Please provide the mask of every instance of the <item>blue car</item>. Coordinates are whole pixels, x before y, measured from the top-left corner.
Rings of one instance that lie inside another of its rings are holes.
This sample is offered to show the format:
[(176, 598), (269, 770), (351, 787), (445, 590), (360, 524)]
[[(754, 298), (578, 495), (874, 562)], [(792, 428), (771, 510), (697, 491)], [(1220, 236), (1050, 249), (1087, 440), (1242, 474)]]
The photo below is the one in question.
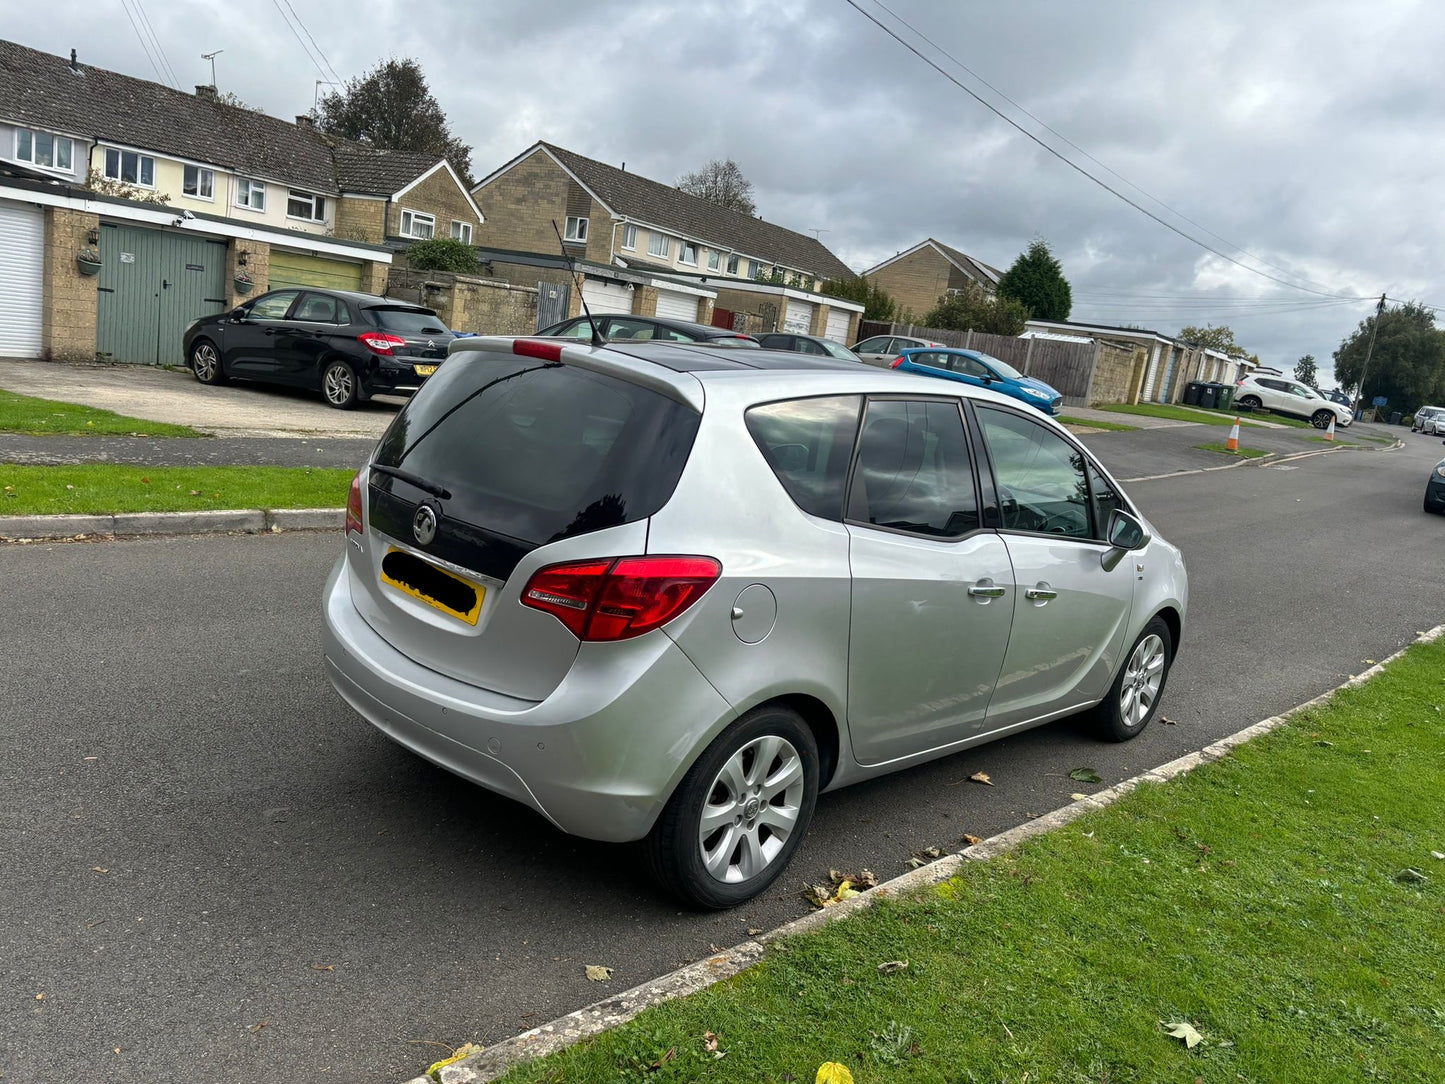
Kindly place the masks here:
[(1001, 360), (978, 351), (946, 348), (918, 348), (904, 351), (891, 367), (897, 370), (955, 380), (996, 391), (1016, 398), (1049, 415), (1057, 415), (1062, 407), (1062, 395), (1044, 382), (1022, 374)]

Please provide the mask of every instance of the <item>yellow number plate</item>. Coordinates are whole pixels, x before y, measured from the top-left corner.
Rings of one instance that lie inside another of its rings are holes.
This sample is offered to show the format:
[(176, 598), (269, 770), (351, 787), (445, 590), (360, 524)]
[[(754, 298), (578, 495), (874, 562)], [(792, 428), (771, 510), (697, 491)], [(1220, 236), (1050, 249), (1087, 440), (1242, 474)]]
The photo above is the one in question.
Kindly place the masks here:
[(448, 615), (475, 626), (478, 621), (485, 593), (485, 587), (472, 583), (406, 551), (391, 546), (383, 560), (380, 579), (386, 584)]
[(414, 365), (414, 371), (417, 376), (429, 376), (435, 373), (438, 367), (437, 365)]

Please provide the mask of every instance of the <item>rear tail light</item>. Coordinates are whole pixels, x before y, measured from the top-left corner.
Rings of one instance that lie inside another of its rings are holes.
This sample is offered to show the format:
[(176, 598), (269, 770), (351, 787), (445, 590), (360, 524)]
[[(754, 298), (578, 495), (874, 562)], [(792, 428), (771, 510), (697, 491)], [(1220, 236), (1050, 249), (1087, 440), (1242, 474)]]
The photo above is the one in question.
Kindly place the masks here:
[(393, 334), (382, 332), (366, 332), (356, 337), (360, 342), (373, 352), (379, 355), (390, 356), (394, 355), (394, 348), (407, 345), (405, 339)]
[(699, 556), (642, 556), (575, 562), (550, 566), (534, 572), (520, 596), (522, 604), (552, 614), (582, 641), (617, 641), (638, 637), (671, 621), (698, 600), (720, 576), (721, 564), (713, 558)]
[(890, 364), (890, 368), (895, 369), (899, 368), (904, 362), (906, 360), (904, 356), (900, 355)]
[(352, 481), (348, 498), (345, 519), (345, 529), (348, 534), (354, 533), (360, 536), (363, 532), (363, 501), (361, 485), (361, 475), (359, 471)]
[(558, 343), (528, 339), (518, 339), (513, 342), (512, 352), (517, 355), (532, 357), (554, 362), (561, 362), (562, 344)]

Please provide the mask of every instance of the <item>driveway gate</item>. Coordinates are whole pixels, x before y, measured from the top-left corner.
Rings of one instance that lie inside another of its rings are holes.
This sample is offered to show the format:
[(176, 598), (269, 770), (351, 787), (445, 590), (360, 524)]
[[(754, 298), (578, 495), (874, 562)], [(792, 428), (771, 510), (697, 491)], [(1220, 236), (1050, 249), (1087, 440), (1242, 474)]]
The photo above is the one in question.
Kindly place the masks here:
[(182, 337), (186, 326), (195, 318), (224, 310), (226, 244), (197, 236), (102, 222), (100, 250), (103, 262), (98, 279), (97, 352), (117, 361), (146, 364), (184, 364)]

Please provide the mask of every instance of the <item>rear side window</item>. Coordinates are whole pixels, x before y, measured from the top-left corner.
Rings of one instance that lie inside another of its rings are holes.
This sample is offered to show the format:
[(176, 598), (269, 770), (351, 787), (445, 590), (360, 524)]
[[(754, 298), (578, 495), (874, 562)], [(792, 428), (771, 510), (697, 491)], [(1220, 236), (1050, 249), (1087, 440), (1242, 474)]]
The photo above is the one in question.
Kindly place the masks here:
[[(609, 376), (510, 354), (451, 357), (392, 424), (378, 447), (377, 462), (403, 469), (450, 492), (441, 502), (444, 516), (530, 547), (648, 517), (658, 510), (673, 492), (697, 431), (698, 415), (687, 407), (650, 390)], [(399, 492), (407, 483), (389, 478), (381, 483)]]
[(930, 537), (955, 538), (979, 528), (978, 501), (964, 427), (957, 402), (940, 401), (877, 401), (870, 403), (859, 444), (858, 461), (849, 498), (849, 520)]
[(746, 412), (745, 420), (748, 430), (783, 487), (799, 508), (810, 514), (837, 521), (842, 519), (847, 476), (858, 424), (862, 397), (841, 396), (792, 400), (753, 407)]
[(423, 309), (400, 307), (373, 307), (366, 310), (375, 324), (383, 329), (401, 334), (445, 334), (449, 330), (436, 314)]

